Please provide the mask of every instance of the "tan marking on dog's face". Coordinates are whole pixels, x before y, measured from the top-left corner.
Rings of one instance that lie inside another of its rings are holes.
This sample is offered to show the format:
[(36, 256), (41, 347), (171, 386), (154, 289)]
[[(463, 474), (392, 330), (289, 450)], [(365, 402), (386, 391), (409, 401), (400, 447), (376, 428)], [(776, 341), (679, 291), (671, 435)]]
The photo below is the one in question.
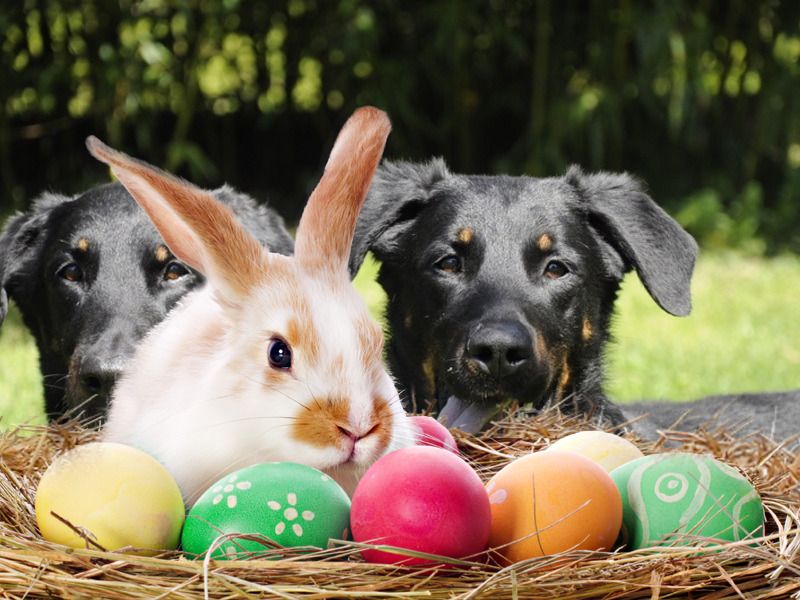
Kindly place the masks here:
[(403, 324), (404, 322), (404, 327), (407, 329), (411, 329), (413, 325), (413, 316), (410, 310), (405, 314)]
[(163, 263), (167, 261), (170, 257), (170, 253), (167, 247), (163, 245), (160, 245), (156, 247), (154, 254), (156, 261)]
[(559, 382), (559, 387), (563, 388), (567, 387), (571, 381), (571, 371), (566, 359), (565, 360), (563, 366), (562, 371)]
[(564, 397), (565, 392), (571, 381), (571, 370), (568, 361), (568, 357), (564, 356), (556, 394), (556, 400), (561, 401)]
[(90, 243), (88, 239), (86, 238), (81, 238), (77, 241), (76, 248), (76, 249), (82, 252), (88, 252), (88, 251), (90, 247)]
[(584, 343), (588, 343), (593, 335), (593, 328), (591, 323), (588, 317), (584, 317), (583, 321), (582, 332), (582, 339)]
[(546, 363), (549, 370), (551, 381), (556, 367), (556, 360), (543, 337), (539, 334), (535, 335), (534, 345), (535, 353), (538, 358)]
[(424, 379), (426, 396), (432, 397), (435, 391), (435, 363), (433, 355), (429, 354), (421, 363), (421, 368)]
[(545, 233), (540, 236), (536, 241), (536, 245), (540, 251), (545, 252), (549, 251), (552, 247), (553, 241), (549, 234)]
[(469, 244), (473, 240), (474, 234), (473, 228), (466, 227), (459, 230), (457, 236), (459, 241), (465, 244)]

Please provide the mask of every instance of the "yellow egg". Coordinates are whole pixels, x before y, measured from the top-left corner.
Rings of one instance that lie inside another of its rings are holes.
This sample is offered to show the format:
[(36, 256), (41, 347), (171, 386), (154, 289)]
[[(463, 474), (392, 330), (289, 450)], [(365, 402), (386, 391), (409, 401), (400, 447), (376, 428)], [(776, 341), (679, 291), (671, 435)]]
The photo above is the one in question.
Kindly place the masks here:
[(609, 473), (619, 466), (628, 462), (642, 457), (643, 453), (631, 442), (619, 436), (604, 431), (581, 431), (562, 438), (551, 445), (547, 450), (556, 450), (573, 452), (591, 459), (599, 464)]
[(148, 553), (177, 547), (185, 513), (183, 501), (178, 487), (171, 475), (158, 461), (148, 454), (133, 447), (115, 443), (96, 442), (79, 446), (59, 457), (51, 464), (40, 481), (35, 498), (35, 509), (38, 526), (44, 539), (76, 548), (97, 547), (90, 544), (74, 530), (55, 517), (53, 513), (65, 519), (100, 546), (108, 550), (132, 547)]

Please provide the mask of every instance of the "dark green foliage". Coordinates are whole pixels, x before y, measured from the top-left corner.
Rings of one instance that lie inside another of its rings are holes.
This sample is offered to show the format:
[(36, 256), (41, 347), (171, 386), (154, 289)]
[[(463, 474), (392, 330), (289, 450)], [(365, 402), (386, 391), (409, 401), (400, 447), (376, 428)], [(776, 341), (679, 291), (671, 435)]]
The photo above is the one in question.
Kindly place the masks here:
[(17, 0), (0, 4), (0, 206), (21, 208), (44, 187), (73, 192), (106, 176), (83, 149), (83, 138), (89, 133), (206, 186), (227, 181), (252, 193), (268, 195), (289, 220), (296, 218), (340, 125), (357, 105), (372, 103), (388, 111), (395, 124), (387, 155), (416, 159), (442, 154), (455, 171), (560, 174), (573, 161), (592, 169), (627, 170), (646, 180), (653, 195), (708, 244), (745, 246), (752, 250), (800, 249), (800, 4), (770, 0), (610, 2), (539, 2), (532, 0), (435, 0), (398, 2), (354, 0)]

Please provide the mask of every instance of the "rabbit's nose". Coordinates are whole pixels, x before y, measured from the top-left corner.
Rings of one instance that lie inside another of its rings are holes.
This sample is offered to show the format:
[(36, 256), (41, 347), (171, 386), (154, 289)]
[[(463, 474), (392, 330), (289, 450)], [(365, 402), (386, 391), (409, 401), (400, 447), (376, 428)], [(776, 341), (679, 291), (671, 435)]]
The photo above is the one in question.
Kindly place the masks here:
[(355, 441), (358, 439), (354, 433), (347, 428), (340, 425), (338, 426), (337, 426), (339, 431), (343, 436), (352, 440)]
[(380, 423), (375, 423), (365, 427), (357, 427), (349, 424), (347, 425), (337, 425), (339, 432), (345, 437), (351, 440), (355, 443), (364, 438), (372, 434), (376, 430)]

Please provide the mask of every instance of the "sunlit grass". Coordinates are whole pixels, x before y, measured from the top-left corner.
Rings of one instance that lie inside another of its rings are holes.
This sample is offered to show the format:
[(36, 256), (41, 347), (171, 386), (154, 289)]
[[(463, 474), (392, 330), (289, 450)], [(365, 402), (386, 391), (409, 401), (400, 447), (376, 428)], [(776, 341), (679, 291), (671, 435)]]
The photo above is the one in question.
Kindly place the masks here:
[[(607, 351), (609, 396), (620, 401), (657, 398), (683, 400), (712, 394), (800, 388), (800, 257), (784, 257), (769, 259), (747, 258), (732, 254), (715, 254), (701, 257), (693, 281), (693, 313), (687, 318), (672, 317), (661, 311), (648, 295), (634, 275), (628, 275), (618, 301), (613, 330), (616, 340)], [(33, 340), (21, 324), (16, 311), (12, 310), (0, 333), (0, 427), (32, 418), (41, 419), (42, 390)], [(376, 319), (382, 314), (386, 296), (374, 280), (379, 265), (369, 259), (356, 278), (356, 285)]]
[(370, 310), (373, 317), (377, 320), (382, 322), (384, 309), (387, 297), (384, 291), (375, 281), (379, 270), (379, 263), (373, 259), (372, 254), (367, 254), (366, 258), (354, 280), (354, 284)]
[(800, 387), (800, 257), (788, 256), (770, 259), (748, 258), (733, 254), (701, 256), (693, 281), (693, 312), (688, 318), (676, 318), (662, 312), (650, 298), (636, 276), (628, 276), (619, 299), (613, 329), (617, 341), (608, 353), (610, 375), (607, 389), (613, 398), (624, 401), (645, 398), (690, 399), (712, 394), (782, 390)]
[(43, 422), (43, 390), (38, 365), (38, 353), (34, 340), (22, 324), (18, 313), (12, 305), (6, 320), (0, 328), (0, 428), (5, 428), (12, 424), (23, 422)]

